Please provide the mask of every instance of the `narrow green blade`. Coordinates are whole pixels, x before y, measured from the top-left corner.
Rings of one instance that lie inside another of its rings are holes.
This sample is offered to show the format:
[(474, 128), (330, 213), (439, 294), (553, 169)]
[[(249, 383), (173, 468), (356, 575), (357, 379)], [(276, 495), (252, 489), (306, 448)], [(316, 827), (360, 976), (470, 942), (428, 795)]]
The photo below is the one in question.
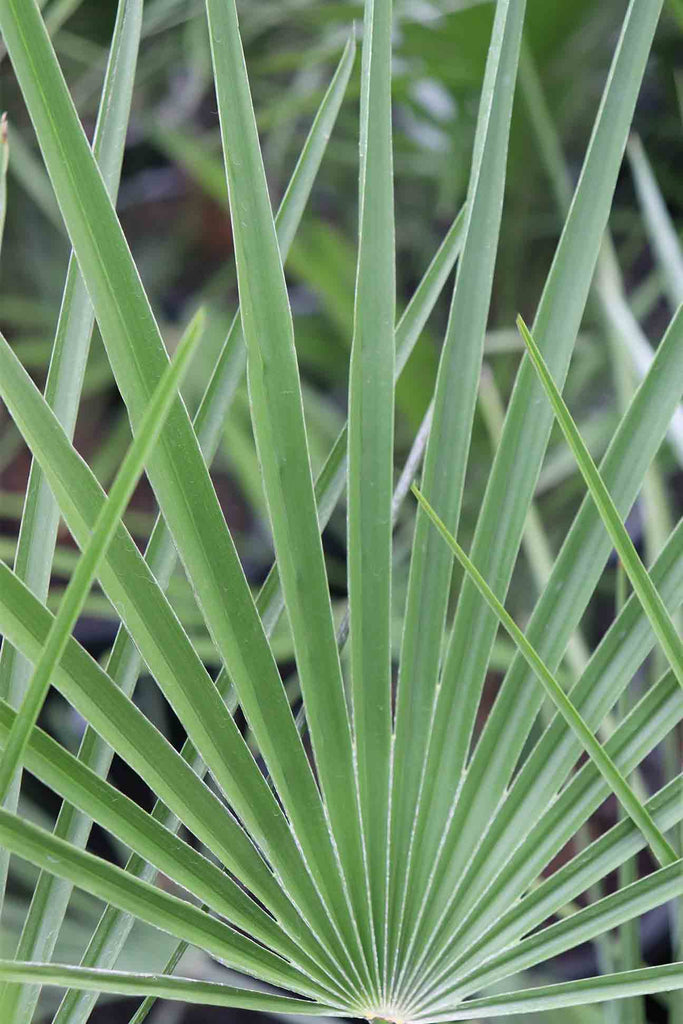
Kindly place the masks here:
[[(422, 487), (453, 532), (457, 530), (487, 324), (504, 193), (508, 143), (515, 80), (525, 9), (525, 0), (505, 0), (497, 5), (481, 98), (463, 232), (464, 237), (435, 391), (433, 424), (426, 454)], [(421, 839), (422, 827), (414, 821), (421, 811), (427, 753), (433, 723), (434, 705), (453, 560), (435, 536), (425, 516), (418, 513), (413, 544), (398, 681), (392, 803), (390, 881), (390, 969), (393, 976), (402, 943), (402, 922), (411, 931), (424, 895), (420, 884), (414, 884), (412, 871), (413, 843)], [(448, 471), (444, 473), (444, 454), (448, 451)]]
[[(395, 378), (399, 379), (461, 250), (463, 241), (464, 210), (460, 210), (433, 258), (396, 327), (395, 347), (396, 351)], [(317, 478), (315, 487), (320, 530), (324, 529), (344, 489), (347, 479), (347, 443), (348, 429), (345, 425), (340, 432)], [(274, 564), (266, 580), (258, 602), (266, 630), (283, 609), (277, 565)]]
[(203, 313), (196, 316), (167, 369), (156, 388), (136, 436), (118, 472), (109, 495), (99, 512), (88, 541), (65, 590), (59, 610), (53, 621), (42, 655), (35, 668), (15, 722), (10, 732), (0, 764), (0, 802), (4, 801), (14, 776), (21, 764), (24, 749), (47, 694), (53, 672), (62, 655), (113, 536), (157, 440), (178, 390), (179, 385), (200, 339), (203, 328)]
[(379, 1006), (384, 1005), (385, 925), (387, 911), (388, 817), (392, 682), (391, 660), (392, 494), (393, 489), (395, 264), (392, 133), (391, 118), (392, 0), (366, 0), (362, 52), (360, 132), (359, 241), (355, 294), (354, 327), (349, 374), (348, 477), (348, 574), (351, 688), (356, 768), (371, 901), (376, 963), (375, 984)]
[[(436, 781), (446, 775), (455, 783), (463, 764), (452, 736), (464, 729), (469, 740), (497, 624), (469, 579), (463, 587), (445, 660), (426, 777), (435, 781), (427, 805), (432, 809), (420, 835), (424, 858), (422, 886), (432, 889), (422, 908), (425, 922), (416, 940), (423, 953), (438, 921), (448, 914), (456, 918), (473, 893), (461, 893), (464, 871), (506, 789), (537, 712), (528, 708), (542, 697), (537, 687), (528, 683), (529, 669), (519, 654), (508, 673), (480, 737), (454, 808), (445, 786), (441, 797)], [(564, 379), (589, 288), (642, 74), (661, 6), (660, 2), (630, 3), (574, 199), (539, 306), (534, 330), (544, 338), (544, 355), (558, 380)], [(543, 406), (543, 391), (527, 361), (520, 367), (475, 533), (471, 559), (501, 598), (507, 591), (552, 423)], [(597, 541), (606, 539), (599, 518), (583, 510), (555, 565), (552, 576), (535, 612), (530, 638), (552, 670), (559, 664), (570, 636), (586, 606), (610, 549)], [(609, 459), (625, 512), (635, 498), (653, 453), (650, 443), (660, 446), (661, 411), (650, 393), (651, 406), (642, 395)], [(668, 359), (683, 355), (675, 340), (683, 324), (678, 317), (669, 329)], [(637, 415), (652, 417), (650, 428), (639, 430)], [(638, 447), (626, 441), (631, 430), (639, 435)], [(672, 384), (667, 400), (675, 393), (675, 371), (673, 377), (659, 385)], [(445, 863), (433, 866), (439, 849)], [(671, 416), (666, 412), (664, 431)]]
[[(397, 374), (402, 369), (438, 296), (458, 254), (461, 242), (462, 212), (455, 219), (412, 298), (396, 329), (397, 357)], [(133, 922), (117, 910), (106, 911), (84, 957), (84, 964), (96, 966), (112, 966)], [(324, 527), (344, 487), (345, 477), (346, 430), (343, 430), (318, 478), (316, 489), (320, 527)], [(221, 374), (220, 362), (213, 379), (217, 386), (211, 393), (211, 384), (200, 409), (196, 422), (201, 440), (210, 438), (218, 420), (214, 415), (223, 395), (227, 393), (230, 379), (226, 368)], [(283, 608), (277, 566), (274, 565), (256, 601), (267, 633), (273, 629)], [(85, 1020), (95, 1000), (92, 994), (74, 991), (66, 995), (55, 1019), (55, 1024), (68, 1024)], [(216, 681), (220, 692), (228, 692), (231, 684), (224, 668)], [(286, 216), (283, 202), (282, 230), (291, 229), (291, 219)], [(145, 866), (139, 861), (131, 863), (130, 870), (145, 872)], [(346, 74), (350, 68), (350, 53), (346, 52), (346, 65), (339, 66)], [(204, 422), (207, 433), (199, 425), (204, 408), (208, 411)], [(192, 748), (187, 744), (182, 753), (192, 759)], [(319, 127), (324, 130), (325, 120), (321, 119)], [(294, 189), (288, 195), (296, 196)], [(196, 768), (201, 771), (201, 761)]]
[[(444, 918), (443, 930), (458, 957), (467, 945), (478, 938), (522, 894), (569, 839), (596, 804), (572, 803), (572, 792), (577, 783), (573, 779), (557, 799), (557, 793), (576, 763), (581, 749), (562, 717), (557, 716), (526, 759), (489, 829), (462, 876), (461, 906), (456, 915)], [(637, 599), (633, 596), (606, 634), (577, 685), (570, 692), (570, 698), (591, 728), (596, 729), (623, 692), (630, 678), (654, 646), (655, 638)], [(683, 708), (683, 695), (671, 673), (656, 685), (617, 729), (607, 745), (614, 758), (618, 757), (611, 743), (628, 730), (642, 738), (663, 726), (662, 736), (680, 719)], [(682, 521), (652, 568), (653, 578), (670, 611), (679, 607), (683, 598), (683, 525)], [(538, 808), (548, 809), (538, 818)]]
[[(643, 849), (645, 843), (642, 835), (629, 818), (625, 818), (530, 891), (518, 903), (510, 902), (509, 889), (505, 896), (505, 904), (509, 909), (503, 914), (493, 918), (493, 923), (484, 936), (456, 961), (458, 971), (470, 970), (533, 930), (598, 881)], [(660, 830), (666, 832), (683, 818), (683, 776), (679, 775), (648, 801), (648, 809)]]
[[(54, 684), (76, 709), (144, 780), (173, 813), (163, 823), (174, 825), (174, 814), (216, 855), (220, 862), (246, 885), (276, 917), (283, 928), (303, 947), (308, 934), (292, 920), (292, 909), (287, 897), (253, 845), (231, 815), (225, 813), (225, 806), (197, 777), (193, 769), (175, 750), (75, 641), (70, 640), (64, 657), (53, 680)], [(24, 656), (33, 661), (39, 660), (52, 617), (6, 567), (0, 563), (0, 621), (3, 632)], [(314, 952), (319, 953), (319, 947), (314, 943)]]
[[(108, 551), (100, 573), (101, 584), (139, 645), (142, 654), (199, 752), (237, 812), (288, 883), (290, 891), (320, 914), (322, 908), (306, 872), (302, 871), (301, 856), (283, 814), (215, 686), (155, 582), (141, 554), (129, 535), (121, 527)], [(16, 421), (38, 457), (54, 491), (67, 523), (80, 544), (86, 544), (105, 497), (90, 471), (68, 443), (54, 417), (0, 335), (0, 389)], [(274, 894), (282, 915), (301, 936), (301, 942), (310, 942), (310, 936), (293, 913), (288, 897), (276, 890)], [(239, 875), (245, 882), (251, 873), (249, 857), (243, 857)], [(226, 862), (233, 857), (229, 849), (217, 854)]]
[(0, 249), (1, 251), (6, 216), (7, 202), (7, 174), (9, 159), (9, 145), (7, 116), (4, 112), (0, 118)]
[[(451, 976), (478, 964), (481, 958), (480, 938), (496, 927), (499, 920), (530, 889), (541, 874), (609, 795), (610, 788), (592, 762), (587, 761), (566, 786), (557, 799), (548, 798), (546, 809), (523, 843), (518, 847), (480, 900), (470, 907), (467, 916), (455, 929), (442, 926), (443, 950), (419, 977)], [(605, 745), (607, 752), (624, 776), (632, 772), (683, 717), (683, 696), (672, 674), (668, 672), (642, 699), (630, 715), (619, 725)], [(482, 879), (468, 870), (467, 874), (479, 885)], [(581, 745), (574, 743), (578, 756)]]
[(683, 300), (683, 249), (641, 141), (637, 134), (630, 137), (627, 151), (641, 208), (643, 212), (649, 239), (663, 274), (670, 304), (675, 309)]
[[(351, 38), (345, 47), (337, 68), (311, 128), (276, 217), (276, 225), (283, 258), (287, 253), (302, 215), (345, 93), (354, 60), (355, 45)], [(245, 369), (245, 353), (238, 315), (234, 319), (195, 418), (194, 425), (204, 457), (209, 465), (216, 452), (226, 416)], [(112, 967), (134, 922), (128, 914), (112, 909), (102, 916), (83, 959), (91, 966)], [(134, 642), (122, 627), (116, 638), (108, 666), (109, 672), (126, 693), (131, 693), (142, 663)], [(160, 518), (153, 528), (145, 557), (162, 588), (169, 582), (178, 554), (164, 521)], [(91, 992), (72, 992), (65, 996), (54, 1020), (71, 1024), (86, 1020), (96, 998)], [(111, 752), (93, 730), (87, 729), (82, 749), (90, 764), (96, 764), (101, 774), (105, 773), (111, 760)], [(61, 834), (83, 846), (89, 829), (82, 816), (66, 807), (60, 817)], [(48, 879), (40, 894), (46, 903), (54, 903), (56, 888), (64, 899), (64, 885), (54, 878)], [(191, 743), (187, 740), (182, 753), (199, 774), (207, 769)], [(223, 667), (216, 682), (219, 692), (235, 704), (234, 689)], [(149, 877), (149, 866), (140, 858), (132, 857), (126, 869), (142, 877)], [(268, 635), (275, 624), (267, 615), (267, 594), (263, 590), (258, 605)], [(172, 828), (179, 823), (163, 804), (157, 804), (154, 812)], [(30, 949), (23, 954), (32, 959), (40, 959)]]
[[(296, 802), (287, 799), (286, 776), (275, 760), (270, 765), (271, 775), (291, 814), (294, 830), (350, 950), (358, 947), (358, 924), (368, 917), (358, 813), (349, 796), (355, 789), (351, 737), (315, 505), (290, 309), (271, 211), (234, 2), (206, 0), (232, 220), (242, 325), (248, 354), (247, 365), (252, 421), (282, 587), (293, 638), (297, 665), (321, 787), (334, 839), (331, 843), (326, 820), (310, 774)], [(250, 723), (266, 759), (273, 740), (261, 736), (255, 722)], [(362, 938), (366, 964), (371, 953), (366, 927)], [(348, 884), (353, 913), (350, 917), (341, 880)], [(289, 735), (289, 746), (302, 750), (298, 737)], [(287, 732), (296, 731), (290, 715), (287, 721)], [(342, 879), (333, 854), (338, 849)]]

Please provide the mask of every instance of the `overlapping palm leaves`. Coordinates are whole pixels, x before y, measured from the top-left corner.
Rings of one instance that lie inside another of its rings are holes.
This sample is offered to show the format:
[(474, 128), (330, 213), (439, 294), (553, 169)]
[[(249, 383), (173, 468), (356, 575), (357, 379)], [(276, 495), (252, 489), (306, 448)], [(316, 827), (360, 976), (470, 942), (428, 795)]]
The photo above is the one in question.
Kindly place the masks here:
[[(557, 559), (482, 733), (471, 746), (478, 704), (509, 584), (553, 420), (553, 405), (569, 435), (573, 427), (559, 398), (592, 279), (662, 0), (631, 0), (579, 179), (528, 341), (532, 357), (521, 364), (477, 526), (470, 559), (439, 536), (457, 534), (495, 264), (513, 96), (525, 14), (524, 0), (498, 0), (483, 87), (467, 202), (400, 322), (395, 327), (390, 0), (366, 0), (363, 32), (360, 123), (360, 224), (348, 423), (316, 482), (311, 475), (292, 322), (282, 266), (351, 74), (355, 45), (349, 41), (276, 219), (272, 216), (233, 0), (206, 0), (236, 256), (241, 307), (193, 425), (176, 396), (146, 468), (162, 513), (144, 559), (121, 524), (108, 541), (98, 577), (123, 624), (106, 669), (93, 662), (43, 604), (60, 513), (87, 558), (91, 535), (105, 508), (105, 495), (70, 443), (93, 312), (135, 432), (149, 425), (146, 410), (168, 366), (163, 342), (95, 160), (78, 120), (36, 4), (0, 0), (0, 27), (27, 104), (74, 253), (46, 401), (1, 338), (0, 392), (35, 457), (16, 571), (0, 567), (2, 778), (8, 783), (20, 761), (66, 800), (54, 835), (17, 816), (15, 786), (0, 813), (0, 844), (43, 870), (14, 961), (0, 961), (0, 1017), (19, 1023), (32, 1018), (39, 985), (68, 987), (55, 1020), (85, 1021), (99, 991), (283, 1012), (436, 1021), (570, 1007), (683, 988), (683, 965), (676, 964), (476, 999), (477, 993), (683, 894), (683, 865), (665, 834), (683, 818), (681, 775), (648, 799), (625, 780), (682, 717), (681, 644), (670, 619), (683, 597), (683, 533), (679, 524), (648, 574), (624, 547), (636, 589), (568, 695), (553, 677), (639, 490), (678, 408), (683, 384), (683, 318), (675, 315), (598, 471), (576, 445), (590, 488)], [(455, 288), (434, 393), (396, 682), (391, 657), (394, 384), (458, 254)], [(256, 601), (252, 597), (208, 474), (223, 419), (246, 365), (254, 431), (277, 563)], [(279, 992), (194, 981), (165, 975), (125, 974), (112, 969), (134, 918), (158, 927)], [(30, 662), (40, 663), (48, 640), (62, 656), (51, 680), (90, 724), (77, 759), (31, 724), (36, 711), (23, 704)], [(331, 606), (320, 534), (346, 484), (348, 492), (350, 686), (347, 697)], [(47, 964), (74, 884), (109, 904), (79, 967)], [(224, 667), (214, 684), (163, 594), (179, 556)], [(659, 870), (550, 925), (543, 922), (648, 844), (661, 860)], [(267, 638), (284, 608), (291, 628), (313, 761), (302, 741)], [(177, 754), (129, 698), (144, 661), (187, 732), (188, 742)], [(630, 815), (538, 886), (542, 871), (612, 789)], [(602, 743), (597, 730), (659, 638), (671, 667)], [(121, 0), (110, 65), (132, 83), (142, 4)], [(114, 750), (158, 793), (158, 806), (148, 815), (104, 781)], [(125, 872), (84, 850), (93, 819), (133, 851)], [(516, 770), (543, 698), (538, 673), (562, 708)], [(442, 657), (455, 549), (468, 570)], [(124, 93), (117, 109), (103, 103), (102, 138), (120, 138), (129, 103)], [(231, 715), (240, 704), (270, 779), (265, 778)], [(196, 906), (153, 885), (161, 870), (195, 898)], [(174, 835), (181, 821), (205, 847), (206, 856)], [(91, 580), (85, 571), (74, 577), (84, 600)], [(591, 759), (574, 772), (583, 745)]]

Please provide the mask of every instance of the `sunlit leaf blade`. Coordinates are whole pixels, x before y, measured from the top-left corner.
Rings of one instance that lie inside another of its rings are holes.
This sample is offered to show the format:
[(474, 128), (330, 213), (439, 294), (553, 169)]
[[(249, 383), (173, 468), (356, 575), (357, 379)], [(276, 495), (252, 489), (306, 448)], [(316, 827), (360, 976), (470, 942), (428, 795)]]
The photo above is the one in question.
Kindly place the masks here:
[(392, 0), (366, 0), (363, 32), (360, 128), (359, 240), (355, 292), (354, 326), (349, 373), (348, 482), (348, 573), (351, 683), (355, 753), (362, 822), (366, 851), (378, 971), (376, 978), (378, 997), (385, 983), (385, 943), (389, 769), (391, 734), (391, 593), (395, 335), (395, 259), (391, 98)]
[(573, 730), (628, 814), (643, 833), (660, 864), (669, 865), (677, 860), (676, 853), (654, 822), (625, 779), (568, 698), (562, 688), (468, 557), (417, 488), (413, 486), (413, 492), (427, 514), (501, 623), (514, 641), (559, 711)]
[(647, 570), (641, 560), (616, 508), (607, 488), (584, 442), (532, 336), (520, 316), (517, 322), (531, 359), (545, 390), (564, 435), (575, 456), (577, 463), (612, 541), (616, 548), (624, 568), (657, 636), (679, 682), (683, 687), (683, 643), (678, 635), (676, 628)]
[(274, 1013), (340, 1016), (344, 1014), (325, 1004), (270, 994), (253, 990), (241, 989), (222, 984), (181, 978), (102, 970), (53, 964), (33, 964), (0, 960), (0, 977), (12, 981), (71, 987), (126, 996), (142, 996), (153, 995), (161, 998), (181, 1000), (188, 1003), (257, 1010)]

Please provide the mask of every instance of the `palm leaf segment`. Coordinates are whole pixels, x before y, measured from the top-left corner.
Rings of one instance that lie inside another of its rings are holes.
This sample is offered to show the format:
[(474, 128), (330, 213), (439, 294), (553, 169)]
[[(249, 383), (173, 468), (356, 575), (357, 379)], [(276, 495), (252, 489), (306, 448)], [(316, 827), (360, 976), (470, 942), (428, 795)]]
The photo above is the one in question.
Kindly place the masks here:
[[(282, 264), (351, 71), (354, 45), (346, 49), (277, 220), (272, 217), (233, 0), (206, 0), (241, 295), (240, 315), (193, 428), (182, 401), (173, 403), (147, 470), (163, 515), (145, 561), (120, 524), (97, 572), (124, 625), (112, 661), (102, 670), (65, 634), (53, 683), (94, 727), (100, 743), (75, 758), (34, 726), (21, 753), (25, 767), (55, 789), (85, 822), (98, 821), (134, 851), (125, 871), (84, 852), (87, 830), (49, 832), (0, 810), (0, 842), (44, 870), (45, 885), (80, 886), (110, 904), (80, 967), (50, 965), (50, 937), (27, 923), (16, 961), (0, 961), (0, 1018), (28, 1019), (36, 984), (69, 986), (55, 1020), (85, 1021), (97, 992), (106, 991), (277, 1011), (429, 1022), (557, 1008), (683, 988), (682, 965), (621, 972), (581, 982), (475, 998), (480, 992), (683, 894), (681, 862), (665, 835), (683, 816), (680, 776), (649, 798), (625, 780), (683, 715), (677, 641), (668, 626), (683, 593), (681, 527), (672, 534), (647, 578), (651, 603), (630, 599), (567, 696), (554, 675), (611, 550), (599, 515), (589, 498), (580, 509), (523, 637), (502, 608), (553, 419), (528, 359), (519, 370), (469, 560), (455, 542), (484, 343), (504, 189), (510, 117), (525, 14), (524, 0), (497, 0), (466, 203), (405, 315), (395, 328), (390, 0), (366, 0), (361, 75), (360, 226), (348, 423), (317, 483), (312, 480), (292, 324)], [(36, 6), (17, 0), (0, 0), (0, 25), (29, 109), (61, 210), (134, 430), (167, 363), (159, 332)], [(532, 329), (537, 363), (561, 388), (580, 323), (661, 1), (631, 0), (583, 168)], [(207, 474), (217, 430), (245, 361), (253, 423), (278, 568), (254, 602)], [(599, 470), (612, 516), (624, 518), (677, 409), (683, 376), (683, 314), (673, 320)], [(85, 548), (106, 497), (2, 338), (0, 388), (78, 544)], [(393, 495), (394, 383), (459, 251), (460, 256), (432, 409)], [(111, 969), (134, 918), (151, 924), (285, 994), (172, 977), (176, 953), (162, 975), (127, 974)], [(398, 505), (424, 454), (424, 469), (396, 684), (392, 664), (391, 621), (392, 528)], [(21, 580), (2, 566), (0, 624), (8, 644), (36, 663), (56, 621)], [(319, 533), (348, 483), (349, 627), (336, 635)], [(177, 552), (224, 666), (215, 686), (163, 595)], [(600, 726), (655, 641), (651, 627), (663, 623), (676, 662), (604, 740)], [(129, 699), (140, 653), (188, 732), (187, 745), (176, 754)], [(548, 879), (541, 872), (612, 790), (624, 801), (627, 817)], [(472, 747), (476, 711), (500, 619), (520, 646), (484, 729)], [(304, 717), (295, 721), (267, 638), (284, 607), (292, 630)], [(580, 911), (571, 901), (649, 844), (661, 867)], [(157, 792), (161, 801), (149, 816), (105, 783), (108, 749), (118, 751)], [(515, 771), (543, 698), (539, 678), (560, 709)], [(468, 573), (441, 657), (454, 551)], [(18, 713), (0, 703), (0, 734), (15, 760)], [(265, 766), (270, 786), (231, 717), (239, 702)], [(203, 904), (195, 907), (151, 884), (160, 869)], [(179, 819), (202, 841), (206, 856), (175, 836)], [(339, 651), (349, 635), (348, 699)], [(312, 759), (302, 741), (302, 723), (311, 739)], [(574, 771), (583, 747), (590, 759)]]

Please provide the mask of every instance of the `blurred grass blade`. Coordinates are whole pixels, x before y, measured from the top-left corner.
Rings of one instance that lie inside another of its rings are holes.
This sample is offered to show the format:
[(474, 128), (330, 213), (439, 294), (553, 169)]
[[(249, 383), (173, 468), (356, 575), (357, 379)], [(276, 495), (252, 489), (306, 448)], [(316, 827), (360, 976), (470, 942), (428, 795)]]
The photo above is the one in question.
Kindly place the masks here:
[(471, 1015), (493, 1018), (544, 1011), (549, 1012), (571, 1007), (587, 1006), (613, 1000), (683, 989), (683, 964), (672, 964), (557, 984), (538, 988), (531, 988), (467, 1001), (442, 1015), (424, 1017), (425, 1022), (443, 1022), (473, 1019)]
[(120, 868), (84, 851), (78, 850), (41, 828), (0, 809), (0, 839), (9, 849), (45, 870), (54, 871), (91, 894), (133, 913), (138, 919), (178, 937), (188, 939), (237, 969), (264, 979), (275, 985), (291, 989), (305, 995), (318, 996), (320, 991), (284, 960), (183, 899), (164, 892), (159, 888), (134, 878)]
[(57, 614), (54, 619), (40, 659), (35, 667), (16, 720), (10, 732), (0, 763), (0, 803), (4, 800), (15, 773), (21, 764), (24, 748), (44, 702), (54, 670), (62, 655), (105, 554), (159, 435), (177, 393), (180, 382), (201, 337), (204, 317), (203, 312), (195, 317), (176, 353), (156, 388), (135, 438), (118, 472), (107, 499), (100, 509), (91, 534), (66, 588)]
[(468, 557), (417, 488), (413, 486), (412, 490), (419, 502), (487, 603), (518, 647), (558, 710), (562, 715), (602, 774), (626, 811), (643, 833), (655, 856), (663, 866), (677, 861), (677, 855), (624, 778), (574, 707), (562, 688)]
[(324, 1004), (252, 990), (236, 988), (222, 984), (182, 978), (92, 969), (55, 964), (25, 963), (5, 960), (0, 962), (0, 977), (12, 981), (67, 987), (125, 996), (142, 996), (153, 995), (160, 998), (181, 1000), (191, 1004), (260, 1011), (276, 1014), (345, 1015)]
[(362, 53), (360, 131), (359, 234), (355, 290), (354, 324), (349, 373), (348, 474), (347, 513), (351, 691), (355, 757), (377, 959), (376, 987), (379, 993), (385, 983), (385, 924), (387, 912), (388, 816), (392, 687), (391, 642), (392, 519), (395, 337), (395, 250), (391, 106), (392, 0), (366, 0)]
[[(233, 0), (206, 0), (232, 220), (242, 325), (248, 354), (248, 378), (252, 420), (282, 588), (293, 637), (298, 670), (319, 779), (341, 867), (341, 879), (311, 772), (303, 776), (298, 800), (288, 806), (296, 834), (329, 901), (349, 948), (357, 947), (359, 932), (367, 968), (371, 955), (365, 879), (357, 805), (349, 798), (356, 788), (351, 737), (315, 505), (290, 309), (273, 221)], [(271, 775), (285, 802), (288, 784), (276, 760), (272, 760)], [(266, 739), (251, 722), (257, 740), (268, 761)], [(340, 881), (348, 885), (352, 910), (350, 918)], [(303, 751), (298, 735), (289, 737), (289, 749)], [(287, 730), (297, 732), (287, 704)], [(284, 742), (287, 738), (283, 727), (274, 724)]]
[[(453, 531), (457, 530), (476, 401), (476, 386), (480, 373), (502, 211), (514, 86), (525, 11), (525, 0), (502, 0), (497, 5), (481, 97), (463, 231), (463, 249), (458, 266), (444, 344), (441, 355), (434, 399), (434, 416), (425, 458), (422, 486)], [(436, 538), (425, 516), (418, 513), (412, 551), (397, 691), (394, 760), (392, 799), (389, 930), (393, 973), (401, 945), (403, 923), (410, 930), (419, 914), (424, 894), (424, 878), (414, 878), (412, 844), (423, 832), (415, 820), (419, 815), (425, 782), (426, 754), (429, 746), (453, 560)], [(443, 472), (445, 450), (451, 453), (448, 472)], [(429, 791), (424, 798), (426, 807), (431, 804)], [(449, 777), (457, 779), (457, 767)]]
[(454, 265), (462, 251), (465, 235), (466, 207), (458, 211), (432, 260), (399, 320), (396, 328), (395, 351), (396, 355), (395, 364), (396, 380), (400, 377)]
[(15, 132), (10, 153), (9, 172), (18, 186), (22, 189), (55, 229), (61, 234), (64, 227), (49, 178), (37, 154), (19, 132)]
[(522, 319), (518, 317), (518, 326), (526, 345), (527, 350), (554, 411), (563, 433), (574, 454), (584, 479), (635, 592), (638, 596), (676, 676), (683, 688), (683, 644), (660, 596), (638, 554), (599, 472), (588, 451), (559, 391), (531, 334)]
[(675, 310), (683, 301), (683, 252), (679, 238), (670, 216), (639, 136), (634, 135), (630, 138), (627, 150), (636, 189), (651, 244), (665, 280), (670, 304)]
[(9, 150), (8, 127), (7, 116), (5, 112), (0, 117), (0, 249), (1, 251), (6, 216), (7, 202), (7, 174), (9, 159)]
[[(608, 327), (612, 334), (628, 351), (638, 378), (644, 379), (652, 364), (654, 357), (653, 348), (635, 316), (627, 300), (614, 246), (606, 239), (603, 245), (598, 263), (596, 279), (597, 291)], [(683, 466), (683, 406), (680, 402), (673, 412), (667, 433), (669, 442), (680, 466)]]
[[(189, 947), (188, 942), (182, 941), (177, 944), (169, 958), (165, 964), (161, 973), (165, 976), (170, 976), (174, 974), (177, 967), (181, 961)], [(142, 1024), (146, 1019), (158, 1000), (159, 996), (149, 994), (145, 998), (131, 1017), (128, 1024)]]

